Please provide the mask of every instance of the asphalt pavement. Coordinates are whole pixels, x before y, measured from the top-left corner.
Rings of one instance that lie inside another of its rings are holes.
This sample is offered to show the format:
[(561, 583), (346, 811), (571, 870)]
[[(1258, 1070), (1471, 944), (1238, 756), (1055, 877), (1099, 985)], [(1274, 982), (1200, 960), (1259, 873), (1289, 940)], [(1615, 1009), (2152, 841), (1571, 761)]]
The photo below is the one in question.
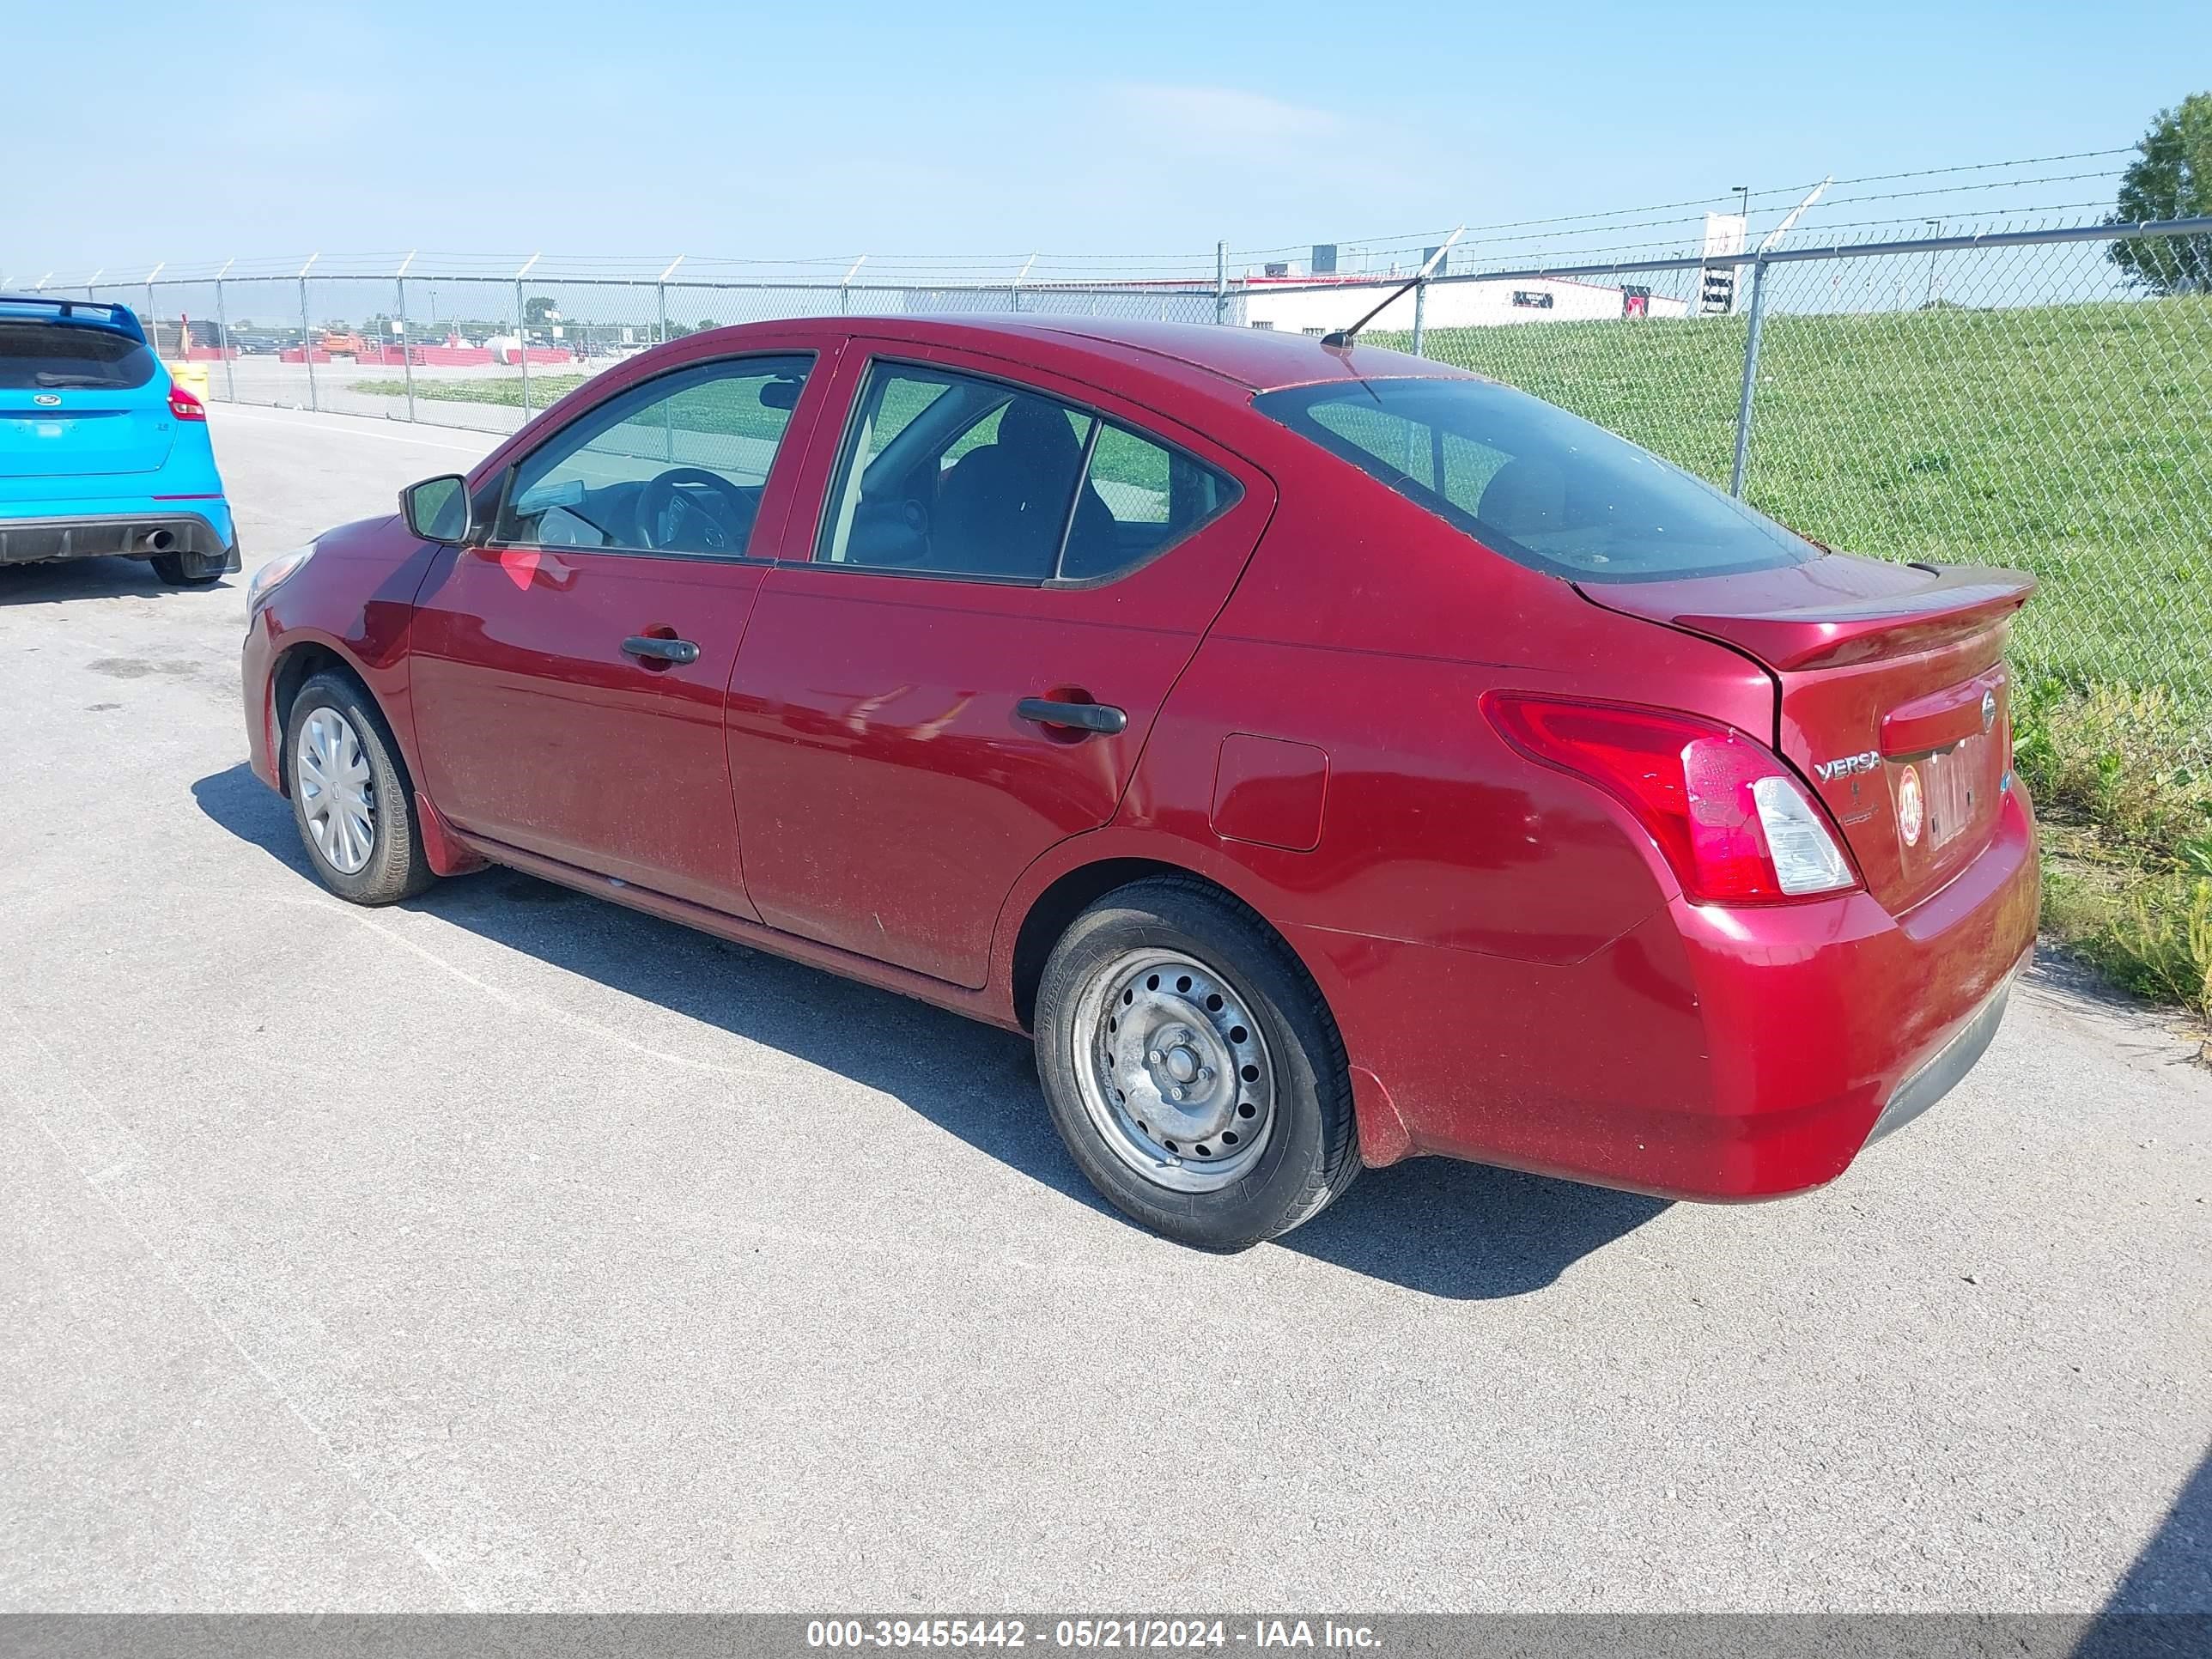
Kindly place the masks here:
[[(1053, 1137), (1021, 1040), (511, 873), (485, 872), (386, 911), (345, 906), (311, 881), (285, 805), (248, 775), (236, 677), (245, 581), (173, 593), (126, 561), (0, 571), (0, 1609), (758, 1608), (2075, 1610), (2212, 1606), (2212, 1081), (2179, 1030), (2046, 963), (2027, 979), (1990, 1054), (1958, 1092), (1821, 1194), (1756, 1207), (1682, 1206), (1434, 1161), (1369, 1174), (1331, 1213), (1279, 1243), (1220, 1260), (1151, 1239), (1092, 1199)], [(489, 447), (464, 432), (218, 406), (214, 428), (251, 566)]]

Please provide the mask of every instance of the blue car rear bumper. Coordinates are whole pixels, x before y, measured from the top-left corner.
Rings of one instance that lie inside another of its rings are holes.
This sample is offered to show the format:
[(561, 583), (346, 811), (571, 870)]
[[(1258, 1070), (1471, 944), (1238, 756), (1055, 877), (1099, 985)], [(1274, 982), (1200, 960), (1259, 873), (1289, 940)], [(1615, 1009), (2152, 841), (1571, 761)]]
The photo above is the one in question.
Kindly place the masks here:
[(148, 495), (0, 503), (0, 565), (94, 556), (148, 556), (167, 553), (189, 553), (222, 561), (223, 571), (240, 569), (234, 520), (225, 500), (166, 501)]

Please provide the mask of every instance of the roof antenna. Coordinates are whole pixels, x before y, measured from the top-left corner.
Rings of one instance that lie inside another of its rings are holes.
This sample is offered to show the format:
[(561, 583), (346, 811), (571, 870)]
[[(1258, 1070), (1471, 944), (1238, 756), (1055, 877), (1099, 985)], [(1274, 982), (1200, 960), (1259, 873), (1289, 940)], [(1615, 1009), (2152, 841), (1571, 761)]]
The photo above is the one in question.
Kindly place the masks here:
[(1349, 349), (1355, 343), (1357, 336), (1383, 311), (1427, 278), (1463, 234), (1466, 227), (1462, 224), (1440, 246), (1432, 252), (1411, 280), (1398, 288), (1349, 329), (1334, 331), (1323, 336), (1320, 343), (1324, 348)]

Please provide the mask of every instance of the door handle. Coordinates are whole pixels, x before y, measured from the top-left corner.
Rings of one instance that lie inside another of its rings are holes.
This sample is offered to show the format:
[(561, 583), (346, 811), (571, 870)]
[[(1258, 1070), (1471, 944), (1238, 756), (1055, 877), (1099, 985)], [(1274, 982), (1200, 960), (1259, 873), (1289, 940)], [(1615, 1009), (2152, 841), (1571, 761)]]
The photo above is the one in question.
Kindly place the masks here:
[(626, 638), (621, 647), (624, 653), (642, 660), (674, 665), (686, 665), (697, 661), (701, 647), (695, 642), (681, 639), (641, 635)]
[(1120, 707), (1094, 702), (1066, 702), (1031, 696), (1019, 701), (1014, 708), (1018, 718), (1040, 724), (1109, 735), (1119, 734), (1127, 729), (1128, 715)]

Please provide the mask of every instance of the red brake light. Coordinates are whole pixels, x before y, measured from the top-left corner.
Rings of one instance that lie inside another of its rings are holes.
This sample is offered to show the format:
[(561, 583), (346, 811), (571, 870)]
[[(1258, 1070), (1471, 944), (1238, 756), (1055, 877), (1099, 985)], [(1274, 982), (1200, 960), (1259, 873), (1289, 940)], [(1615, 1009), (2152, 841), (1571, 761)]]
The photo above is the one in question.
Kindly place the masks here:
[(1745, 734), (1719, 724), (1668, 711), (1490, 693), (1482, 700), (1485, 713), (1506, 740), (1531, 757), (1581, 775), (1607, 789), (1632, 810), (1658, 845), (1688, 898), (1696, 902), (1759, 903), (1826, 895), (1859, 884), (1821, 810), (1776, 756)]
[(207, 418), (205, 407), (197, 395), (182, 386), (173, 384), (168, 392), (168, 405), (173, 416), (179, 421), (204, 422)]

